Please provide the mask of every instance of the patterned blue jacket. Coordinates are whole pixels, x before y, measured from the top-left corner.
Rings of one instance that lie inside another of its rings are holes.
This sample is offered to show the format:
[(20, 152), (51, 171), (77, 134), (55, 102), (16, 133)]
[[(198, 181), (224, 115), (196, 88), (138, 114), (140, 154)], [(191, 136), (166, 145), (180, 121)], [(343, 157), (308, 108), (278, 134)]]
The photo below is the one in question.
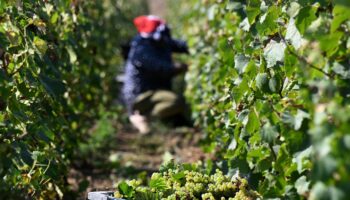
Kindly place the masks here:
[(174, 74), (173, 62), (171, 53), (175, 52), (184, 53), (188, 52), (187, 45), (185, 41), (171, 39), (159, 41), (156, 41), (151, 38), (144, 38), (139, 35), (137, 35), (132, 41), (125, 68), (124, 84), (122, 90), (123, 99), (127, 107), (129, 114), (132, 114), (132, 110), (133, 104), (137, 96), (145, 91), (158, 89), (171, 90), (171, 80)]

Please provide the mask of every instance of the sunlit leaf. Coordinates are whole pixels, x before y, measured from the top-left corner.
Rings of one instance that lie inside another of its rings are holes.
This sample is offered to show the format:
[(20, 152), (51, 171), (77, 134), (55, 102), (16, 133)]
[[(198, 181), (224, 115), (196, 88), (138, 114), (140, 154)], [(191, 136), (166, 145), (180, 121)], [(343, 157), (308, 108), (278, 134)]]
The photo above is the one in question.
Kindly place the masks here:
[(246, 68), (247, 68), (249, 62), (249, 58), (244, 56), (245, 55), (240, 54), (236, 54), (238, 55), (235, 55), (235, 67), (238, 71), (240, 74), (244, 73)]
[(291, 19), (288, 24), (287, 29), (286, 35), (286, 39), (291, 41), (292, 44), (295, 49), (299, 49), (301, 46), (302, 42), (302, 38), (297, 28), (296, 28), (294, 19)]
[(297, 27), (301, 34), (304, 34), (306, 30), (313, 21), (316, 20), (316, 16), (317, 8), (316, 6), (306, 6), (300, 10), (298, 15), (297, 15), (295, 23)]
[(282, 42), (277, 42), (273, 40), (271, 40), (267, 45), (264, 50), (264, 56), (267, 62), (267, 67), (272, 67), (276, 65), (278, 61), (279, 62), (283, 62), (284, 60), (284, 51), (286, 48), (286, 44), (285, 44)]

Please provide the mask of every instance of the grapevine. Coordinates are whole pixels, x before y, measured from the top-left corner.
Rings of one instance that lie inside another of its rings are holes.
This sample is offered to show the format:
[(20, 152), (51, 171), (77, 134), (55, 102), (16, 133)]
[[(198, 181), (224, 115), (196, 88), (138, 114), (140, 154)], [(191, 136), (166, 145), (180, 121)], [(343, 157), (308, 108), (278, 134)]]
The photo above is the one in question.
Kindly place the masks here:
[[(187, 37), (191, 54), (189, 71), (186, 76), (187, 84), (187, 96), (192, 106), (196, 126), (203, 127), (204, 138), (201, 143), (205, 151), (215, 153), (215, 159), (206, 161), (206, 169), (185, 165), (163, 166), (158, 173), (153, 174), (146, 188), (138, 179), (119, 183), (115, 196), (130, 199), (321, 199), (346, 200), (350, 189), (350, 83), (350, 1), (346, 0), (277, 0), (202, 0), (168, 1), (174, 13), (170, 23), (176, 27), (174, 33)], [(145, 12), (139, 1), (113, 0), (95, 1), (63, 0), (0, 0), (0, 199), (63, 199), (70, 191), (67, 182), (68, 169), (77, 156), (76, 148), (85, 142), (91, 125), (100, 118), (101, 112), (110, 105), (117, 92), (113, 79), (121, 60), (118, 47), (123, 41), (135, 33), (131, 21), (136, 13)], [(212, 166), (221, 170), (210, 173)], [(223, 172), (236, 175), (228, 176)]]
[(91, 1), (83, 1), (25, 0), (15, 1), (1, 0), (0, 5), (0, 181), (0, 199), (62, 199), (65, 195), (69, 196), (69, 187), (67, 183), (67, 175), (69, 166), (75, 158), (75, 154), (78, 144), (83, 143), (92, 124), (100, 118), (99, 113), (100, 109), (108, 106), (113, 99), (112, 88), (116, 68), (121, 62), (118, 48), (123, 38), (130, 37), (128, 30), (132, 30), (132, 24), (120, 19), (133, 19), (124, 13), (135, 15), (136, 10), (124, 5), (122, 0), (118, 6), (107, 0), (102, 3)]
[(349, 33), (350, 15), (344, 11), (350, 8), (349, 2), (340, 0), (330, 1), (259, 1), (255, 0), (239, 1), (204, 0), (185, 3), (181, 4), (188, 21), (183, 27), (189, 35), (194, 59), (188, 75), (188, 97), (191, 99), (197, 124), (205, 127), (205, 150), (215, 151), (218, 157), (224, 160), (225, 166), (249, 177), (249, 184), (258, 190), (265, 198), (308, 199), (346, 199), (348, 192), (350, 169), (347, 143), (350, 118), (349, 111), (349, 96), (350, 92), (349, 75)]

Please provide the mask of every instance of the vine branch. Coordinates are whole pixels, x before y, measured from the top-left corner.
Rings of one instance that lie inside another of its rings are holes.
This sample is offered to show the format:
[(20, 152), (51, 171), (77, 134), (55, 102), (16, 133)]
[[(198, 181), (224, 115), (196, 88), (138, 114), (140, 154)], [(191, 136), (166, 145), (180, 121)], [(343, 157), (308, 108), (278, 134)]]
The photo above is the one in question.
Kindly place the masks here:
[(289, 53), (290, 53), (294, 56), (300, 61), (305, 63), (305, 64), (311, 68), (316, 70), (322, 73), (332, 79), (334, 78), (334, 74), (326, 72), (326, 71), (320, 68), (309, 62), (303, 57), (299, 55), (290, 48), (287, 41), (285, 39), (280, 32), (281, 31), (278, 31), (280, 39), (284, 42), (286, 46)]

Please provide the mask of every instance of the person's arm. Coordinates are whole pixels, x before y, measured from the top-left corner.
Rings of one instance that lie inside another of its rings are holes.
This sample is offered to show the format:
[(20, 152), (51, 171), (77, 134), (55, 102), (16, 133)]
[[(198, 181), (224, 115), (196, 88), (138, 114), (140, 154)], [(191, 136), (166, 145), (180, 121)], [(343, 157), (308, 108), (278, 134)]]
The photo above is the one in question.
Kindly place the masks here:
[(170, 43), (172, 51), (172, 52), (181, 53), (189, 53), (187, 44), (186, 42), (182, 40), (178, 40), (172, 39)]

